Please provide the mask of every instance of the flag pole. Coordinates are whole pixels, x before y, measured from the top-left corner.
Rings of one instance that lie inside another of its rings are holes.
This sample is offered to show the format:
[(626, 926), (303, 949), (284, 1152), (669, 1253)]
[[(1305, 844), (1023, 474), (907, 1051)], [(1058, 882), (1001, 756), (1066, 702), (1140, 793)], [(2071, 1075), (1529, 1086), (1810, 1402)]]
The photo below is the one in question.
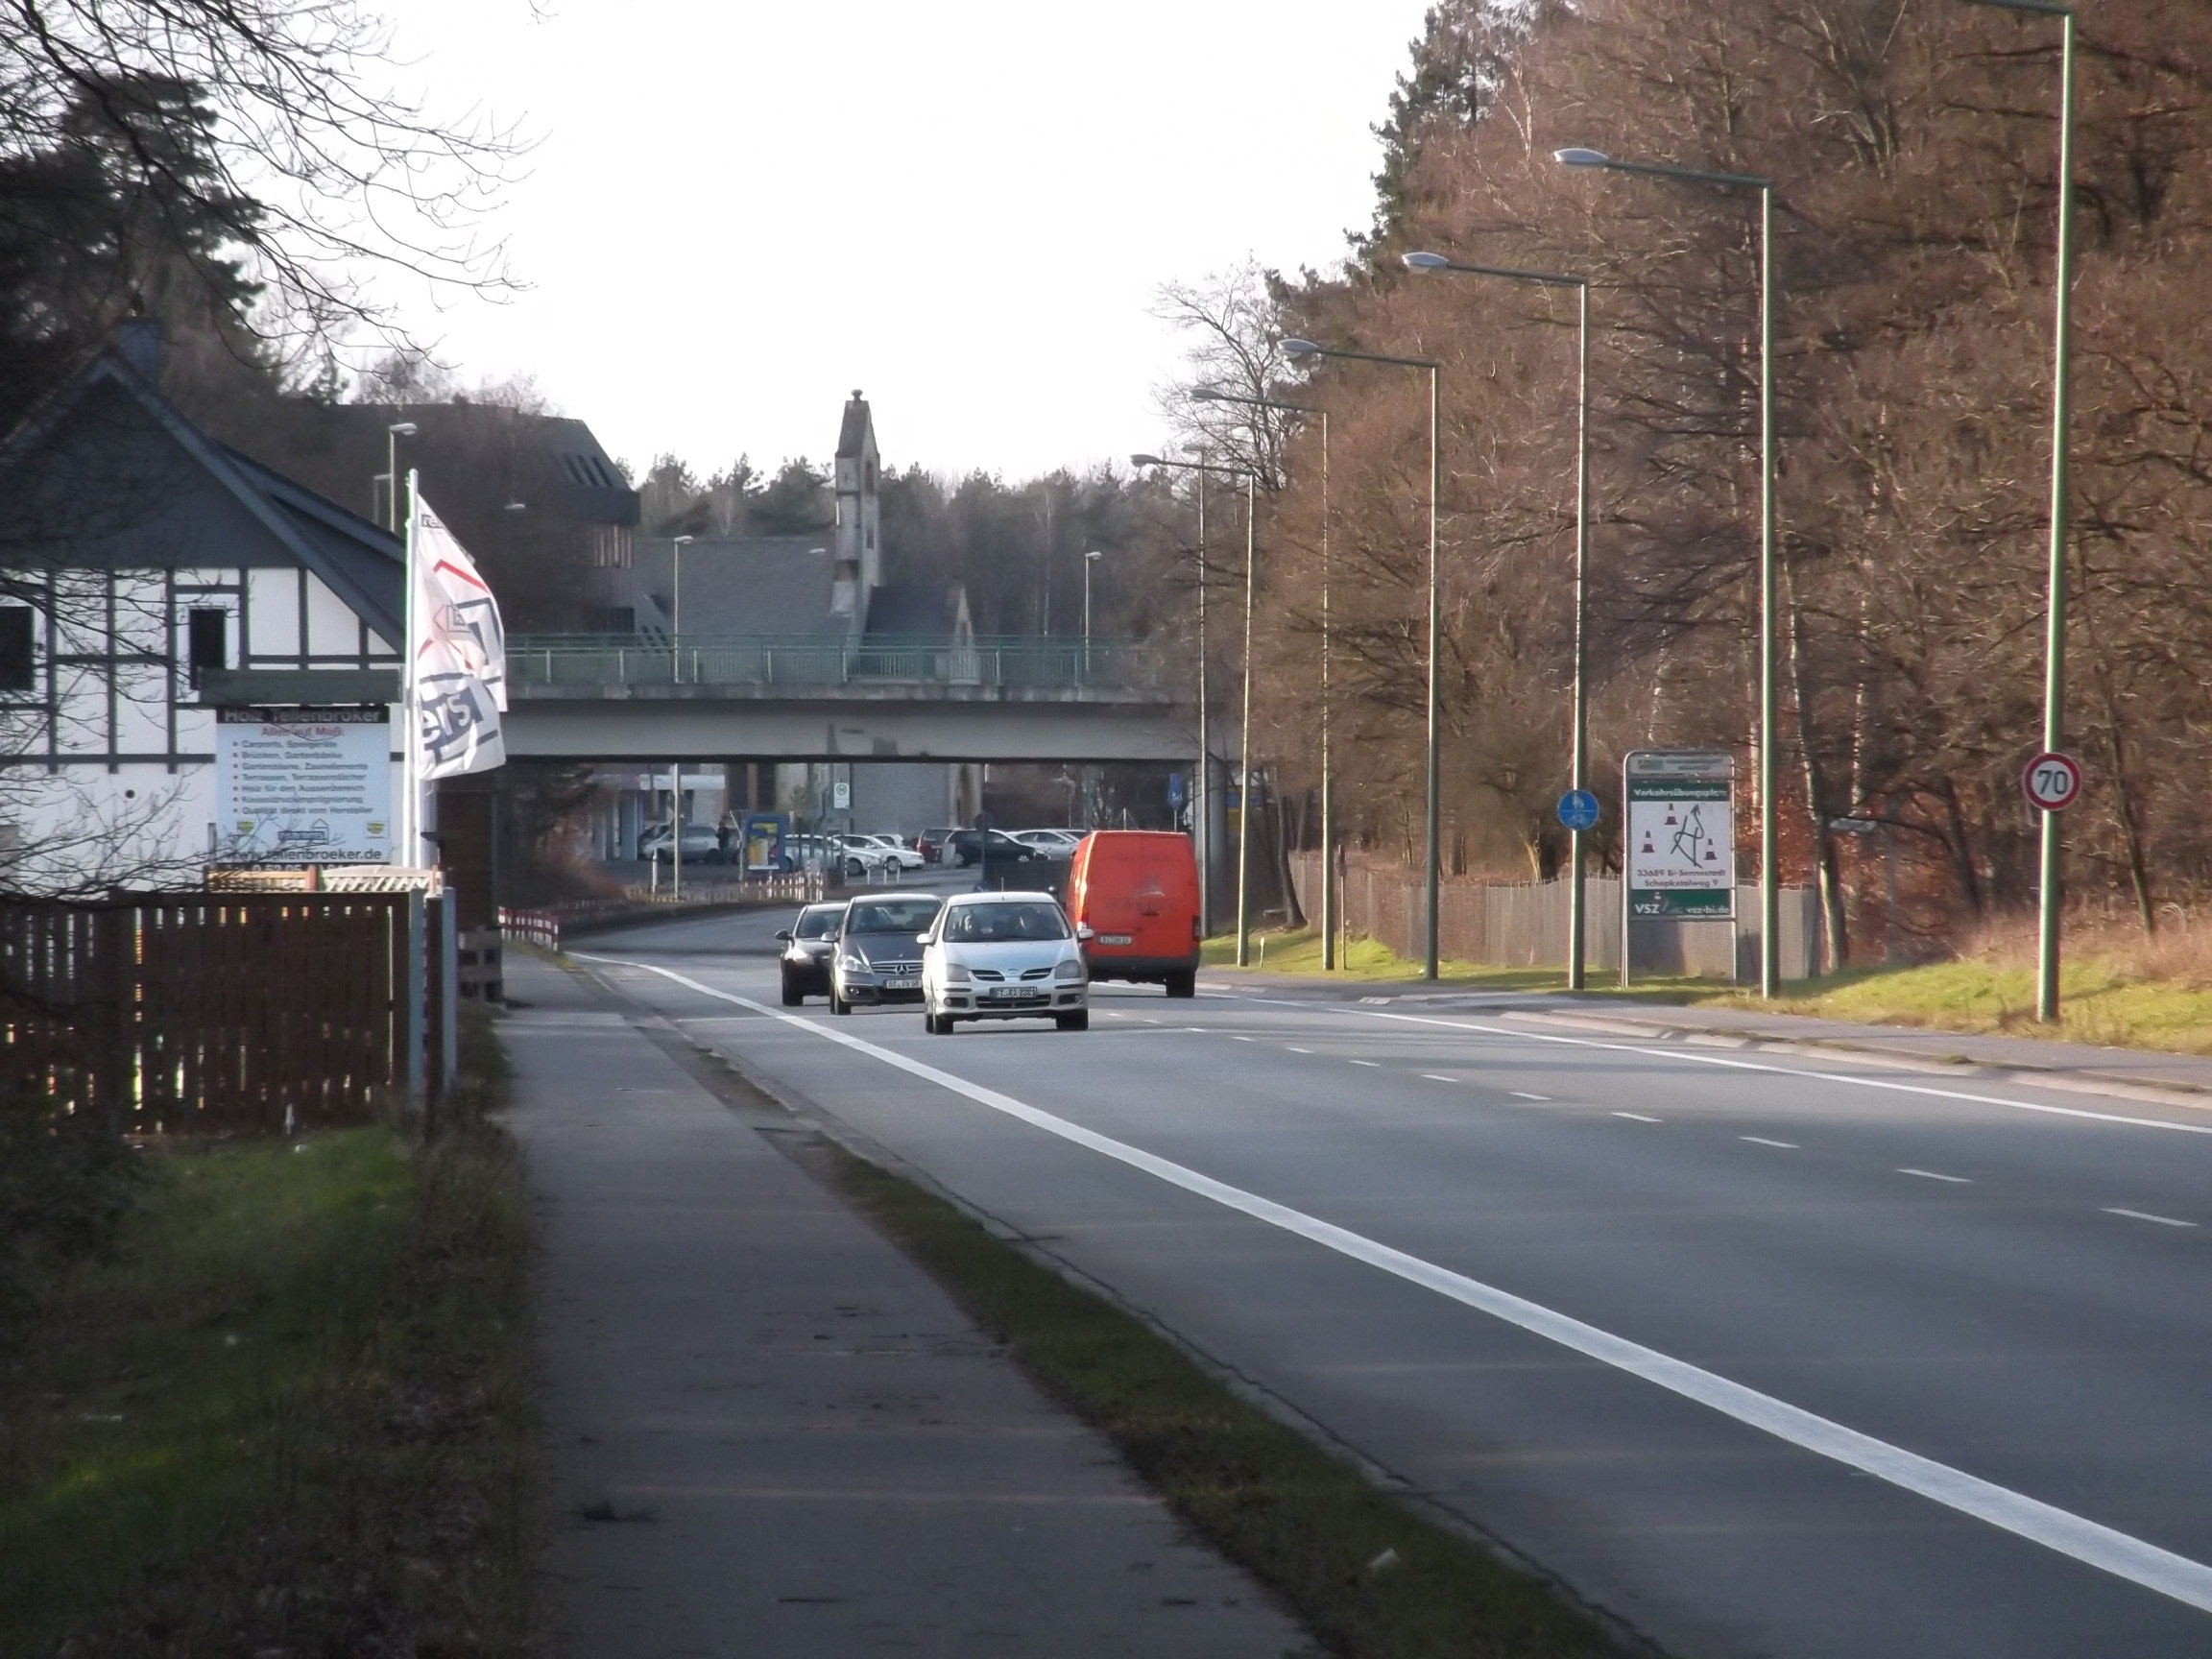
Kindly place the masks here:
[(397, 863), (403, 868), (415, 866), (419, 855), (420, 781), (419, 727), (416, 693), (417, 628), (417, 583), (415, 557), (419, 510), (418, 470), (411, 468), (407, 475), (407, 515), (403, 545), (403, 641), (401, 647), (401, 676), (402, 760), (398, 820), (399, 837), (395, 850)]

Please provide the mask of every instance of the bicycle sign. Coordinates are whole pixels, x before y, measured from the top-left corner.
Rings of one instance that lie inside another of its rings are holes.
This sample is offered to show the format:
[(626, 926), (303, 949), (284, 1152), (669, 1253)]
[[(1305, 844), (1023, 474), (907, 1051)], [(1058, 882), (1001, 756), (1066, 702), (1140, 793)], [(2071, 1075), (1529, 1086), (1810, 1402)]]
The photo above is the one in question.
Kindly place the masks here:
[(2031, 805), (2041, 811), (2053, 812), (2064, 809), (2078, 798), (2082, 785), (2080, 765), (2069, 756), (2048, 752), (2037, 755), (2028, 765), (2023, 775), (2023, 789)]

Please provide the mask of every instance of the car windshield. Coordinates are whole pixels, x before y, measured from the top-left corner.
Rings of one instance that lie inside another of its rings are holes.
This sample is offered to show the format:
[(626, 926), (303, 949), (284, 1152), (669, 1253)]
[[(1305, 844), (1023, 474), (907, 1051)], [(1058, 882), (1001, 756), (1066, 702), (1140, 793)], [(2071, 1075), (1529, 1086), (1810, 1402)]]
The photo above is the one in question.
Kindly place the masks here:
[(1057, 905), (1047, 902), (1006, 901), (956, 905), (950, 912), (944, 933), (946, 940), (958, 943), (1061, 940), (1069, 936), (1066, 921)]
[(803, 910), (793, 930), (797, 939), (819, 939), (828, 936), (835, 925), (839, 912), (835, 909)]
[(845, 930), (848, 934), (900, 933), (913, 935), (926, 928), (934, 920), (940, 907), (940, 901), (928, 897), (905, 900), (858, 902), (852, 905)]

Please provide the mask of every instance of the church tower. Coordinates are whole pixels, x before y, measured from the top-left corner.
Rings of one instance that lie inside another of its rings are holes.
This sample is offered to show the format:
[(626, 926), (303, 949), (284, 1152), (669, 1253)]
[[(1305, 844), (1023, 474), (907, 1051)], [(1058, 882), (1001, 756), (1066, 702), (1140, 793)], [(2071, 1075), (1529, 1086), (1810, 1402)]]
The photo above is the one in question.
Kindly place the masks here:
[(870, 407), (857, 388), (844, 409), (832, 473), (836, 509), (832, 608), (837, 613), (852, 615), (854, 632), (865, 632), (867, 597), (880, 584), (879, 510), (878, 492), (878, 456)]

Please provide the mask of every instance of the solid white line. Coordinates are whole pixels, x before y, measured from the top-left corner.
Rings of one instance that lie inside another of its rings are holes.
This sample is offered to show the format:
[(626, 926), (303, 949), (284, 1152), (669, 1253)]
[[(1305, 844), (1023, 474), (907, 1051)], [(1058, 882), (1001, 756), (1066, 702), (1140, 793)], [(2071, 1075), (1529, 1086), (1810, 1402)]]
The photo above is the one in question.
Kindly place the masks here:
[(1798, 1144), (1763, 1137), (1746, 1135), (1739, 1138), (1746, 1142), (1779, 1149), (1800, 1149)]
[(1972, 1184), (1971, 1179), (1911, 1167), (1899, 1167), (1896, 1172), (1905, 1175), (1951, 1184)]
[(579, 959), (635, 967), (839, 1045), (1169, 1184), (1492, 1316), (1777, 1437), (2202, 1611), (2212, 1612), (2212, 1567), (1871, 1436), (1572, 1317), (1054, 1116), (1010, 1096), (817, 1022), (805, 1020), (659, 967), (578, 953)]
[(1655, 1123), (1662, 1122), (1661, 1118), (1632, 1112), (1624, 1111), (1615, 1111), (1610, 1114), (1617, 1118), (1625, 1118), (1647, 1123)]
[[(1418, 1023), (1511, 1039), (1635, 1054), (1695, 1064), (2000, 1107), (2025, 1112), (2195, 1135), (2212, 1135), (2212, 1124), (2154, 1119), (2033, 1102), (1886, 1079), (1800, 1069), (1672, 1048), (1572, 1037), (1432, 1016), (1404, 1014), (1340, 1004), (1327, 1010), (1370, 1019)], [(1285, 998), (1250, 999), (1313, 1011), (1317, 1004)]]
[(1529, 1101), (1542, 1102), (1547, 1102), (1551, 1098), (1539, 1094), (1514, 1091), (1508, 1092), (1511, 1097)]
[(2192, 1221), (2169, 1217), (2120, 1207), (2105, 1207), (2103, 1213), (2176, 1228), (2196, 1228), (2199, 1224)]

